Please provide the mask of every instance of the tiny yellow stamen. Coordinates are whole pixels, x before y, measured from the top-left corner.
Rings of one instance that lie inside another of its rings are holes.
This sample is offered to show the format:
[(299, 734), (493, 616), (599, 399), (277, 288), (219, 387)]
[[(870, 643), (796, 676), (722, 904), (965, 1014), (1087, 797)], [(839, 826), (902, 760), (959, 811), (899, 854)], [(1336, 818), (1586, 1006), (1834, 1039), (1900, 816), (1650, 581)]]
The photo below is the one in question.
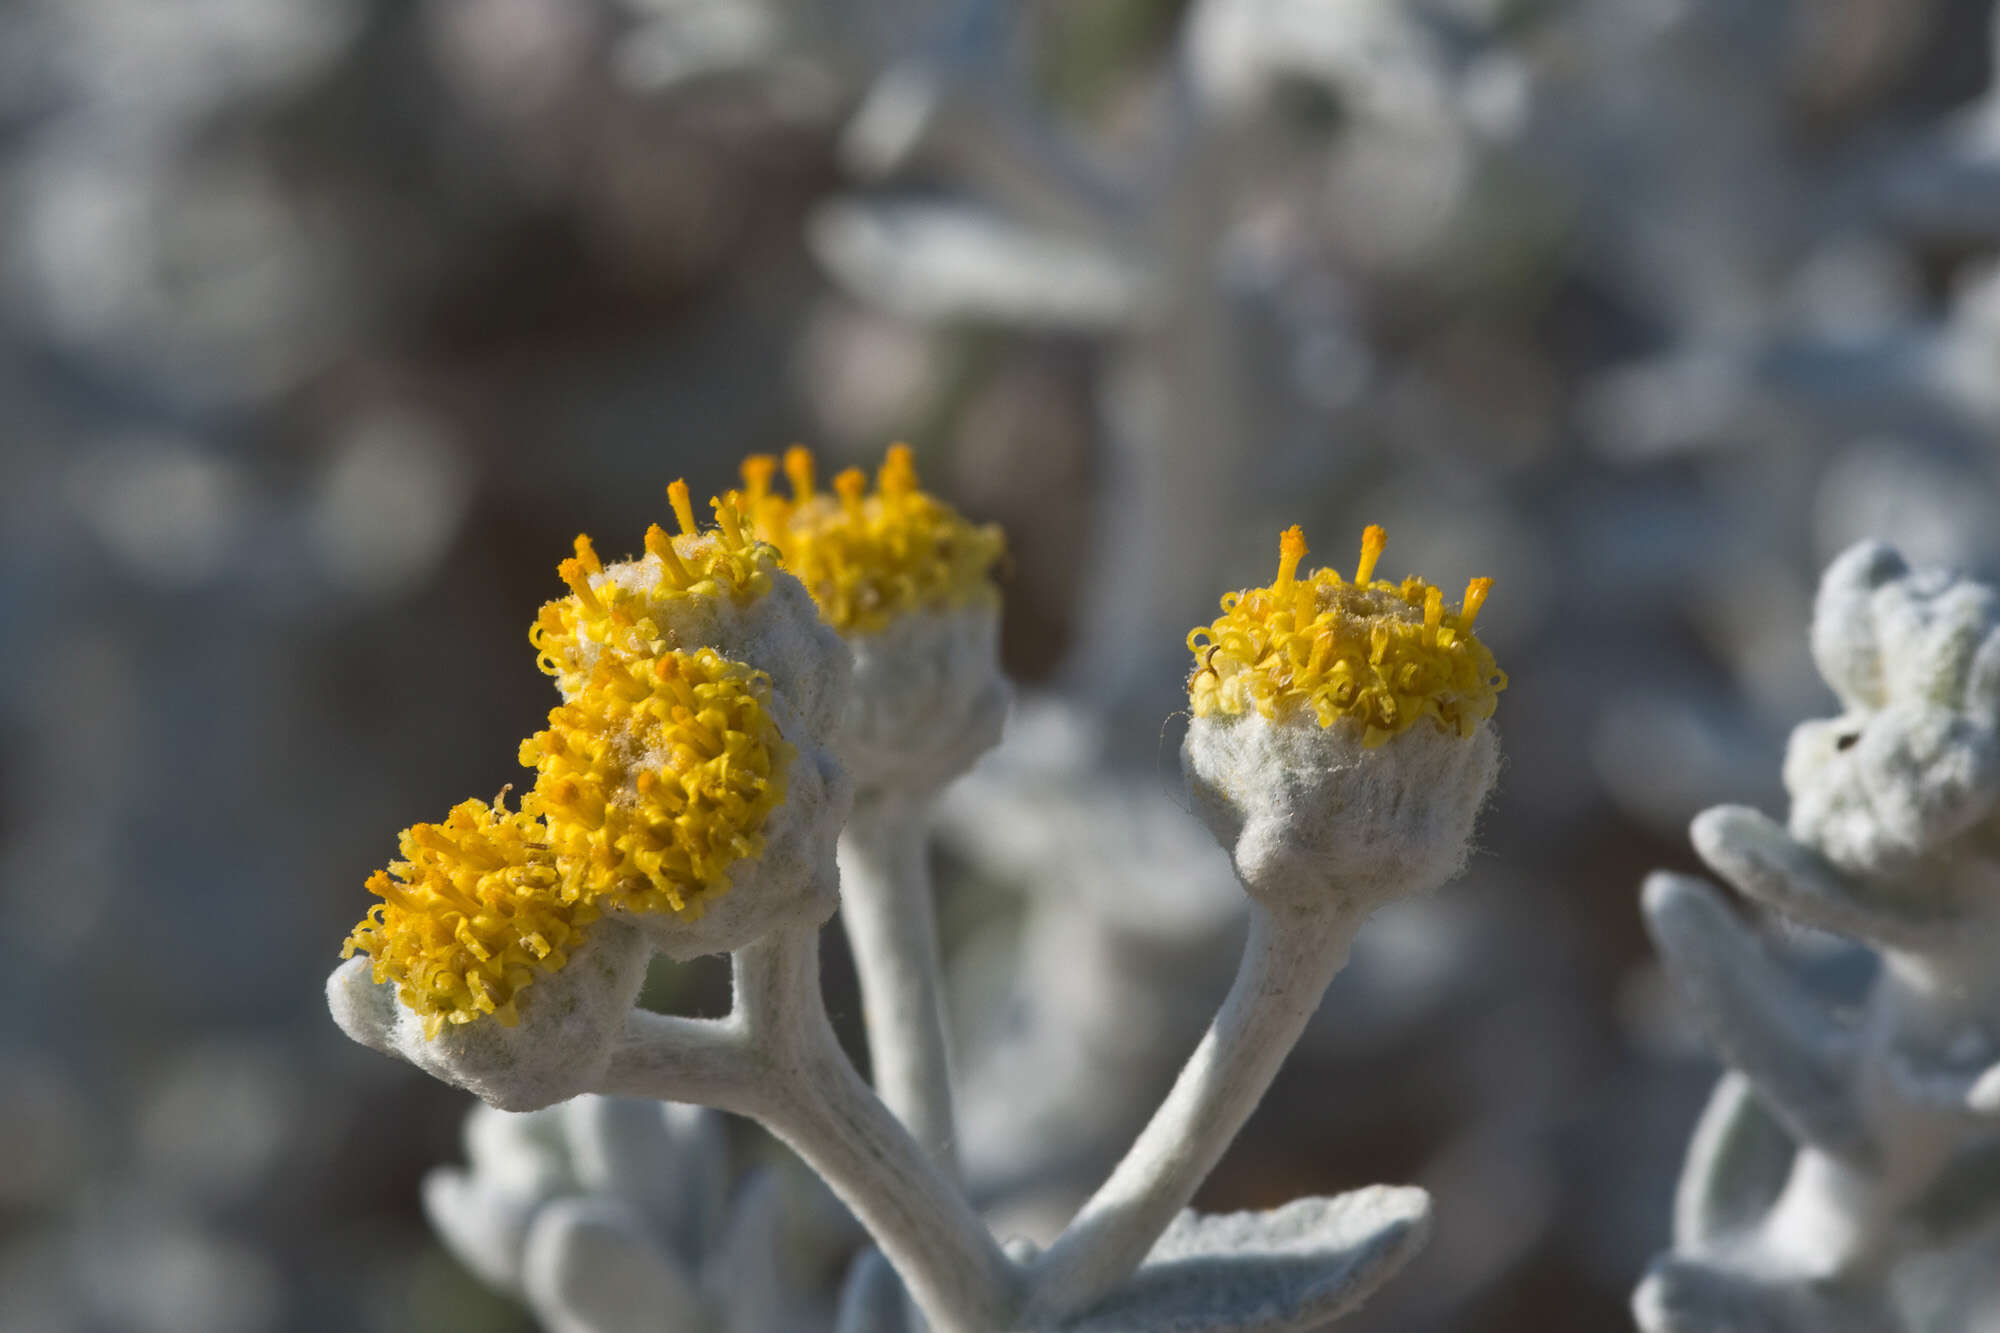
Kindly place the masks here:
[(722, 531), (724, 545), (733, 551), (745, 545), (744, 535), (741, 524), (741, 512), (738, 505), (739, 492), (731, 489), (725, 496), (711, 499), (711, 505)]
[(1477, 577), (1470, 580), (1465, 594), (1459, 619), (1463, 630), (1470, 631), (1493, 586), (1494, 580), (1489, 577)]
[(684, 479), (677, 479), (668, 486), (669, 500), (681, 534), (691, 536), (696, 534), (698, 530), (689, 489)]
[(1442, 619), (1443, 609), (1443, 595), (1441, 589), (1434, 586), (1426, 587), (1424, 595), (1424, 618), (1426, 641), (1435, 643)]
[(1280, 542), (1280, 558), (1277, 576), (1272, 586), (1274, 593), (1281, 597), (1285, 595), (1292, 585), (1296, 569), (1308, 550), (1301, 526), (1295, 525), (1282, 532)]
[(575, 538), (574, 547), (576, 557), (590, 574), (594, 575), (602, 572), (603, 567), (588, 536), (580, 534)]
[(558, 563), (558, 574), (588, 611), (596, 615), (605, 615), (605, 609), (589, 582), (589, 573), (581, 559), (572, 558)]
[(793, 492), (794, 503), (803, 504), (811, 500), (815, 492), (813, 454), (808, 448), (794, 445), (784, 454), (783, 467)]
[(912, 451), (907, 444), (897, 443), (890, 446), (886, 453), (884, 462), (878, 472), (877, 487), (882, 495), (892, 497), (906, 496), (918, 490), (918, 478), (914, 467)]
[(750, 499), (753, 505), (764, 498), (769, 492), (771, 483), (778, 469), (778, 462), (772, 455), (756, 454), (745, 458), (741, 465), (741, 473)]
[(833, 484), (844, 509), (851, 515), (859, 514), (867, 482), (864, 473), (857, 468), (849, 468), (836, 475)]
[(664, 576), (675, 588), (685, 588), (693, 581), (691, 573), (673, 545), (672, 540), (659, 524), (649, 525), (644, 541), (647, 551), (661, 562), (664, 570)]
[(1370, 525), (1364, 530), (1361, 553), (1354, 580), (1356, 586), (1363, 586), (1371, 581), (1377, 564), (1386, 546), (1386, 533), (1380, 526)]

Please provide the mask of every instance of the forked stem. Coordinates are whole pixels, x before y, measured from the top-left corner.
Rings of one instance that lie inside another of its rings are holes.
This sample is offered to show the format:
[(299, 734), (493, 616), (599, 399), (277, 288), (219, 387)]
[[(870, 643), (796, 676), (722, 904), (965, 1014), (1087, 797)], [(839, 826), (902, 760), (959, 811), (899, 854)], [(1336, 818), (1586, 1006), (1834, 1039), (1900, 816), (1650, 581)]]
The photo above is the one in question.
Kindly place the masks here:
[(793, 1148), (857, 1215), (901, 1277), (935, 1333), (990, 1333), (1010, 1327), (1018, 1301), (1018, 1273), (960, 1192), (943, 1175), (851, 1066), (828, 1022), (819, 983), (816, 927), (785, 927), (735, 955), (735, 1011), (719, 1023), (636, 1015), (605, 1083), (605, 1090), (672, 1100), (696, 1100), (753, 1117)]

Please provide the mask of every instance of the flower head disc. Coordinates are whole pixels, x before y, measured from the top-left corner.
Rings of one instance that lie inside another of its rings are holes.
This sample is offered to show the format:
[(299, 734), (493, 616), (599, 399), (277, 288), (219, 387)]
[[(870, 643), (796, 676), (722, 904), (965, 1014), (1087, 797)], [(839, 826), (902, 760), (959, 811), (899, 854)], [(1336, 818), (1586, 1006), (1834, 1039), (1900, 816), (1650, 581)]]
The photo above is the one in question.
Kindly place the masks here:
[(423, 1017), (426, 1037), (433, 1040), (446, 1022), (462, 1024), (490, 1014), (510, 1028), (518, 1021), (515, 997), (541, 973), (558, 971), (597, 913), (590, 904), (567, 901), (560, 890), (561, 877), (541, 820), (521, 811), (508, 812), (503, 804), (469, 800), (456, 805), (442, 824), (417, 824), (400, 834), (401, 859), (371, 876), (366, 887), (385, 901), (372, 908), (344, 944), (343, 959), (362, 951), (372, 957), (375, 982), (395, 981), (402, 1003)]
[(707, 901), (727, 890), (731, 865), (762, 853), (765, 820), (784, 798), (787, 769), (794, 755), (771, 713), (771, 682), (765, 674), (705, 648), (693, 653), (671, 652), (635, 661), (611, 654), (601, 656), (569, 701), (550, 712), (548, 728), (522, 743), (520, 760), (539, 771), (531, 806), (547, 819), (549, 840), (564, 870), (563, 899), (592, 906), (699, 918)]
[(1195, 715), (1256, 713), (1276, 719), (1306, 708), (1322, 728), (1346, 717), (1361, 726), (1365, 746), (1373, 747), (1428, 718), (1441, 730), (1467, 737), (1492, 714), (1507, 678), (1471, 630), (1492, 580), (1473, 579), (1458, 610), (1446, 610), (1441, 590), (1414, 575), (1398, 584), (1371, 577), (1386, 540), (1380, 527), (1368, 527), (1360, 559), (1353, 581), (1328, 568), (1300, 577), (1297, 570), (1307, 548), (1298, 526), (1282, 534), (1279, 569), (1272, 585), (1224, 595), (1221, 617), (1187, 636), (1197, 661), (1188, 683)]
[(698, 527), (685, 482), (677, 480), (667, 490), (680, 532), (671, 536), (656, 524), (645, 534), (645, 557), (606, 568), (586, 535), (576, 538), (575, 556), (558, 564), (558, 573), (571, 589), (570, 595), (545, 604), (528, 632), (542, 671), (558, 678), (565, 695), (573, 694), (605, 648), (630, 657), (654, 657), (666, 646), (668, 617), (689, 602), (730, 600), (741, 606), (767, 595), (780, 558), (777, 550), (744, 532), (736, 495), (712, 501), (718, 527), (704, 531)]
[(998, 526), (971, 524), (948, 505), (920, 489), (907, 445), (894, 445), (878, 473), (875, 493), (868, 495), (866, 479), (857, 468), (836, 476), (832, 493), (816, 490), (811, 451), (795, 447), (787, 452), (783, 466), (792, 491), (788, 499), (769, 488), (778, 466), (770, 456), (752, 456), (742, 465), (747, 491), (735, 493), (757, 537), (780, 550), (785, 567), (802, 580), (827, 622), (843, 635), (875, 633), (908, 611), (952, 609), (976, 602), (997, 603), (998, 595), (990, 574), (1005, 548)]

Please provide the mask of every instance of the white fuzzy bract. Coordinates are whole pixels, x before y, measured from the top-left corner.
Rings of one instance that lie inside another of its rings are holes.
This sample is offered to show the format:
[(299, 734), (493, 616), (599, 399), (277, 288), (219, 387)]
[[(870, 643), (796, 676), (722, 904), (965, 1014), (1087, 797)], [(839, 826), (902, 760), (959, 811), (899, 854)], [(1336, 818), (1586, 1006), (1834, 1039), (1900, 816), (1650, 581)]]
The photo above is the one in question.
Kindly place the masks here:
[(1278, 721), (1247, 713), (1194, 718), (1183, 746), (1183, 765), (1195, 811), (1232, 856), (1238, 873), (1251, 894), (1273, 907), (1338, 901), (1363, 917), (1394, 898), (1435, 888), (1463, 869), (1478, 813), (1498, 774), (1498, 743), (1490, 722), (1464, 738), (1421, 724), (1373, 748), (1364, 747), (1359, 729), (1343, 721), (1321, 728), (1306, 714)]

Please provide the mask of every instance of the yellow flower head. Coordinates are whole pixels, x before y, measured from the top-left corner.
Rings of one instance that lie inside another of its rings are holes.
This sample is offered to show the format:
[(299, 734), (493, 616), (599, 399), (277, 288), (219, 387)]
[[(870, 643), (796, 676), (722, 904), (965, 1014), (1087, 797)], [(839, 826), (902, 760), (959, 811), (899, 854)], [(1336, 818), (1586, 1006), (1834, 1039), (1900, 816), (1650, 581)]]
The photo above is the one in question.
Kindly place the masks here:
[(549, 840), (567, 873), (560, 892), (566, 902), (698, 918), (706, 901), (726, 890), (731, 864), (762, 853), (765, 820), (784, 798), (786, 770), (794, 755), (770, 714), (771, 683), (765, 674), (705, 648), (691, 654), (671, 651), (640, 661), (604, 654), (568, 702), (550, 712), (548, 728), (522, 743), (520, 760), (539, 771), (531, 807), (546, 818)]
[(1442, 730), (1468, 736), (1493, 713), (1507, 678), (1471, 630), (1493, 580), (1473, 578), (1457, 611), (1447, 611), (1441, 590), (1414, 575), (1397, 584), (1371, 577), (1386, 540), (1381, 527), (1367, 527), (1360, 562), (1351, 583), (1330, 568), (1296, 576), (1307, 545), (1296, 525), (1281, 535), (1279, 571), (1271, 586), (1230, 593), (1221, 598), (1222, 617), (1187, 636), (1197, 662), (1188, 684), (1195, 715), (1257, 713), (1273, 719), (1306, 707), (1323, 728), (1347, 717), (1362, 726), (1364, 745), (1373, 747), (1427, 718)]
[(813, 454), (797, 446), (786, 453), (783, 466), (792, 494), (784, 497), (770, 489), (779, 465), (770, 455), (754, 455), (742, 464), (746, 490), (737, 494), (757, 536), (780, 550), (785, 566), (803, 582), (827, 622), (843, 635), (874, 633), (907, 612), (952, 609), (974, 603), (998, 603), (990, 572), (1004, 553), (1004, 539), (997, 525), (975, 525), (920, 488), (907, 445), (891, 446), (870, 495), (863, 472), (851, 468), (834, 477), (832, 493), (815, 490)]
[(344, 943), (343, 959), (362, 951), (372, 957), (375, 982), (395, 981), (401, 1002), (424, 1018), (426, 1038), (435, 1038), (446, 1022), (465, 1023), (490, 1014), (508, 1027), (517, 1023), (516, 996), (541, 973), (559, 970), (597, 912), (591, 905), (566, 901), (560, 890), (561, 876), (541, 821), (524, 812), (509, 812), (500, 798), (492, 806), (470, 799), (454, 807), (443, 824), (417, 824), (400, 834), (401, 860), (370, 876), (366, 888), (381, 898)]
[(571, 595), (545, 604), (528, 633), (542, 671), (557, 677), (566, 695), (573, 694), (604, 647), (632, 657), (654, 657), (664, 648), (666, 618), (678, 602), (726, 599), (743, 605), (767, 594), (778, 565), (778, 551), (745, 532), (737, 493), (711, 501), (718, 525), (709, 531), (699, 530), (685, 481), (677, 480), (667, 490), (680, 532), (672, 537), (656, 524), (645, 535), (646, 557), (606, 569), (587, 535), (576, 538), (574, 557), (558, 564), (558, 573), (571, 589)]

